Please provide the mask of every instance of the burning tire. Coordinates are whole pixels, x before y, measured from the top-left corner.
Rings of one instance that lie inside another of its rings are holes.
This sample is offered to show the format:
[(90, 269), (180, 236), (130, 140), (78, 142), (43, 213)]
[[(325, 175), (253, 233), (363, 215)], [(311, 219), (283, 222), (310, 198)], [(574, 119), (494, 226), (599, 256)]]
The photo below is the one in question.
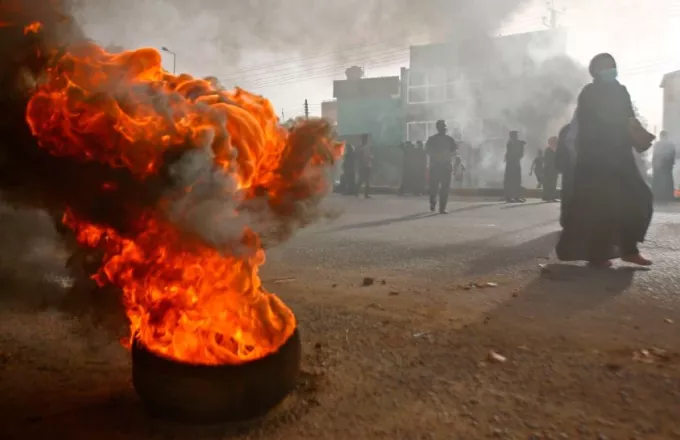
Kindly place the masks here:
[(211, 423), (243, 420), (263, 415), (282, 401), (295, 387), (300, 367), (301, 347), (298, 329), (292, 335), (278, 351), (266, 357), (240, 365), (194, 365), (183, 363), (156, 355), (137, 342), (132, 345), (132, 361), (133, 385), (142, 402), (152, 414), (162, 417), (186, 422)]

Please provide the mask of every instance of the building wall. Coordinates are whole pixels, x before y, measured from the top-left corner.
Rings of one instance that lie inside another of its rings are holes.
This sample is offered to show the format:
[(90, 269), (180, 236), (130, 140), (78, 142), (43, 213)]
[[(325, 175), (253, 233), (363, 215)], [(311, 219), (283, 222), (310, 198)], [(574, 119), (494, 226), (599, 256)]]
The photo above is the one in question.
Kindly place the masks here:
[(410, 69), (401, 75), (404, 82), (406, 133), (407, 139), (414, 141), (433, 134), (433, 122), (441, 118), (447, 121), (451, 131), (466, 139), (478, 141), (506, 137), (508, 128), (501, 121), (490, 119), (485, 109), (490, 103), (485, 103), (481, 92), (498, 86), (497, 81), (491, 75), (498, 66), (488, 66), (491, 50), (503, 55), (504, 83), (511, 77), (521, 77), (527, 66), (531, 66), (531, 57), (539, 57), (546, 54), (566, 53), (566, 33), (560, 29), (499, 37), (492, 41), (466, 42), (462, 44), (445, 43), (411, 47)]
[(475, 81), (464, 81), (456, 71), (442, 67), (418, 70), (412, 69), (407, 73), (406, 108), (406, 138), (411, 141), (424, 140), (434, 133), (434, 122), (440, 119), (446, 120), (452, 134), (468, 138), (479, 136), (482, 129), (481, 120), (476, 116), (477, 100), (476, 91), (481, 84)]
[(397, 98), (380, 98), (378, 99), (341, 99), (337, 100), (338, 134), (345, 137), (353, 135), (369, 134), (372, 144), (384, 146), (399, 145), (402, 141), (402, 129), (404, 121), (401, 99)]
[(677, 143), (680, 143), (680, 75), (676, 75), (668, 76), (664, 82), (663, 95), (663, 129), (668, 131), (670, 139)]
[(322, 118), (326, 118), (335, 124), (337, 124), (338, 113), (337, 108), (337, 101), (325, 101), (321, 103), (321, 114)]

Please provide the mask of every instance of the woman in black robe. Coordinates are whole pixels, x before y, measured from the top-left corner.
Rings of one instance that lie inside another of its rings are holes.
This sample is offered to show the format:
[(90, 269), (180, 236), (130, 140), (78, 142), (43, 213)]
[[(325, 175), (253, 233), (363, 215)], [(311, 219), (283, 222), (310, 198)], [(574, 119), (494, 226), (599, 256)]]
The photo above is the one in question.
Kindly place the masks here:
[(560, 131), (558, 137), (558, 144), (555, 156), (555, 166), (557, 170), (562, 176), (560, 199), (560, 225), (564, 227), (566, 217), (573, 190), (573, 169), (575, 164), (574, 155), (570, 147), (568, 139), (569, 131), (571, 128), (571, 124), (566, 124)]
[(544, 155), (544, 168), (542, 201), (553, 202), (557, 201), (558, 196), (557, 191), (557, 182), (559, 174), (556, 164), (556, 154), (558, 138), (556, 137), (551, 137), (548, 142), (548, 146), (545, 150)]
[(651, 191), (643, 179), (636, 164), (632, 148), (633, 144), (629, 129), (630, 120), (635, 116), (630, 96), (626, 88), (617, 81), (616, 61), (610, 54), (600, 54), (592, 59), (589, 70), (594, 79), (592, 83), (586, 85), (579, 95), (577, 113), (576, 161), (573, 177), (573, 191), (568, 209), (563, 218), (563, 230), (556, 249), (559, 259), (565, 261), (587, 261), (593, 267), (610, 267), (612, 258), (620, 258), (624, 261), (645, 266), (652, 265), (650, 261), (640, 255), (637, 245), (644, 240), (653, 212)]

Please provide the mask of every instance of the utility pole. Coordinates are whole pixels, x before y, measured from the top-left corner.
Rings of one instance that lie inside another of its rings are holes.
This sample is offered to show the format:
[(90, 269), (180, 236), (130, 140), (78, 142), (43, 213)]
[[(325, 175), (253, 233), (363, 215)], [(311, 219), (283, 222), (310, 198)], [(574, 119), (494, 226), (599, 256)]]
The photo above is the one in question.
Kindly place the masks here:
[(285, 122), (285, 118), (284, 111), (282, 108), (281, 113), (281, 121), (284, 122)]
[(305, 119), (308, 119), (309, 117), (309, 112), (308, 101), (309, 100), (305, 99), (304, 104), (304, 109)]
[(547, 3), (549, 16), (543, 18), (544, 25), (551, 29), (558, 29), (558, 16), (565, 11), (558, 11), (555, 7), (555, 0), (551, 0)]
[(176, 74), (176, 53), (168, 49), (167, 47), (163, 46), (161, 49), (166, 52), (171, 54), (173, 58), (173, 75)]

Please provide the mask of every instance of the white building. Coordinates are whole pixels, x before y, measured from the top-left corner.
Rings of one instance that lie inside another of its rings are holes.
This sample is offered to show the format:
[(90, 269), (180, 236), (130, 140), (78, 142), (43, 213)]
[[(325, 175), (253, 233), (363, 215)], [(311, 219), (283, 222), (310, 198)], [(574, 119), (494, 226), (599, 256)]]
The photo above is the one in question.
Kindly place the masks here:
[(664, 74), (660, 87), (663, 89), (663, 130), (667, 131), (671, 140), (677, 144), (680, 143), (680, 70)]

